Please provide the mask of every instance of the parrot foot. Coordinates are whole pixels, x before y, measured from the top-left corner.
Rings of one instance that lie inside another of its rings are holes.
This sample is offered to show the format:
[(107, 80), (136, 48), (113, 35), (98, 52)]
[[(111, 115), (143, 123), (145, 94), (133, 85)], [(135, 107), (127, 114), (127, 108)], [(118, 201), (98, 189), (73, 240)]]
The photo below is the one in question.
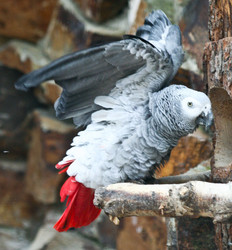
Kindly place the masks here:
[(127, 179), (129, 180), (124, 181), (127, 183), (127, 182), (135, 184), (145, 184), (145, 181), (141, 179), (133, 180)]
[(155, 178), (153, 177), (147, 177), (146, 179), (142, 179), (130, 180), (129, 179), (124, 182), (128, 182), (136, 184), (154, 184), (154, 182)]

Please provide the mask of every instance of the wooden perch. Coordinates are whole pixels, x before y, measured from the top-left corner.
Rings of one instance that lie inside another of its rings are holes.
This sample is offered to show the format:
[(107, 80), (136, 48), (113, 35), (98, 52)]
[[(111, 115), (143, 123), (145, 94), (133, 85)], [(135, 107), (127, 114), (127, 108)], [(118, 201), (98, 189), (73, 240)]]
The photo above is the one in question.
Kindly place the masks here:
[(196, 218), (201, 216), (204, 217), (209, 217), (214, 219), (214, 223), (219, 222), (224, 222), (232, 220), (232, 183), (223, 184), (211, 183), (197, 181), (194, 181), (183, 184), (146, 185), (133, 184), (131, 183), (122, 183), (110, 185), (106, 187), (98, 188), (95, 193), (94, 205), (106, 211), (104, 212), (109, 215), (111, 220), (118, 223), (118, 218), (133, 216), (153, 216), (158, 215), (168, 217), (190, 216)]

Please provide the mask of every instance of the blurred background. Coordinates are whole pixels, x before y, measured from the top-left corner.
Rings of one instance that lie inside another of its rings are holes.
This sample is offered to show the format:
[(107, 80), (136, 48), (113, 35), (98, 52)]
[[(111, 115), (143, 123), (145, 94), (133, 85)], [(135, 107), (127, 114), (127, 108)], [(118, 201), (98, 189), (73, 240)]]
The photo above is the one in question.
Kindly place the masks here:
[[(59, 203), (59, 189), (66, 178), (65, 174), (59, 175), (54, 167), (57, 162), (61, 160), (78, 130), (70, 121), (58, 121), (55, 117), (53, 106), (61, 91), (60, 87), (51, 82), (45, 82), (41, 86), (26, 93), (15, 90), (14, 83), (20, 76), (40, 67), (61, 56), (74, 51), (121, 39), (123, 34), (127, 33), (134, 34), (138, 26), (142, 25), (146, 15), (153, 9), (162, 9), (172, 21), (180, 26), (185, 54), (185, 60), (173, 82), (186, 85), (197, 90), (206, 91), (202, 76), (202, 61), (204, 45), (208, 40), (208, 0), (89, 0), (9, 0), (0, 2), (0, 249), (4, 250), (25, 249), (35, 250), (40, 249), (117, 249), (121, 250), (128, 249), (138, 250), (149, 249), (166, 249), (167, 232), (164, 218), (158, 217), (134, 217), (122, 219), (119, 226), (113, 225), (103, 213), (94, 223), (87, 227), (63, 233), (58, 233), (54, 230), (53, 226), (64, 210), (64, 204)], [(196, 166), (203, 169), (209, 168), (209, 160), (212, 155), (212, 149), (208, 135), (198, 130), (195, 134), (181, 139), (177, 147), (173, 150), (170, 161), (155, 175), (159, 177), (183, 173)], [(191, 238), (200, 245), (209, 246), (203, 249), (214, 249), (212, 224), (211, 220), (201, 218), (193, 221), (187, 218), (181, 218), (178, 222), (179, 243), (180, 249), (202, 249), (200, 248), (191, 248)]]

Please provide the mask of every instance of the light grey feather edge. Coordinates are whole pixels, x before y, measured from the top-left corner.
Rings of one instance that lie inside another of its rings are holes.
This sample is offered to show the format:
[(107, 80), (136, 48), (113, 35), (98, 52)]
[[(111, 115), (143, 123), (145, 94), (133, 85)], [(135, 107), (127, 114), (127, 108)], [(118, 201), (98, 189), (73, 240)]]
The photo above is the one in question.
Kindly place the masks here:
[[(175, 48), (176, 44), (181, 44), (180, 33), (178, 27), (170, 31), (169, 41), (174, 38), (178, 42), (169, 46), (171, 53), (174, 51), (177, 59), (172, 56), (173, 65), (167, 52), (159, 52), (148, 43), (135, 38), (109, 44), (70, 54), (59, 59), (46, 66), (23, 77), (15, 84), (18, 89), (26, 90), (31, 87), (37, 86), (44, 81), (53, 79), (58, 84), (64, 88), (60, 98), (56, 102), (55, 107), (58, 118), (63, 119), (72, 117), (75, 118), (75, 122), (78, 126), (86, 124), (90, 122), (89, 118), (92, 112), (100, 108), (92, 103), (96, 96), (101, 95), (107, 95), (115, 85), (117, 81), (134, 74), (136, 80), (136, 74), (140, 72), (142, 68), (149, 66), (152, 62), (154, 70), (157, 64), (153, 59), (159, 55), (163, 61), (163, 65), (162, 76), (158, 76), (156, 71), (147, 73), (143, 78), (151, 81), (158, 77), (159, 81), (154, 81), (151, 91), (157, 91), (167, 85), (175, 74), (180, 62), (179, 58), (181, 58), (182, 48)], [(146, 59), (136, 56), (136, 50), (143, 50), (146, 55)], [(133, 39), (134, 48), (131, 50), (126, 49), (127, 45), (132, 43)], [(149, 16), (158, 15), (163, 15), (161, 11), (156, 11)], [(159, 21), (157, 25), (167, 25)]]
[[(94, 104), (94, 99), (100, 95), (108, 95), (115, 86), (118, 81), (124, 79), (125, 85), (126, 87), (127, 79), (130, 81), (132, 75), (135, 82), (138, 77), (141, 73), (142, 69), (149, 68), (150, 70), (143, 70), (143, 80), (150, 82), (148, 91), (157, 91), (169, 84), (170, 77), (173, 73), (173, 66), (169, 56), (166, 52), (160, 53), (151, 46), (141, 41), (134, 39), (130, 40), (125, 40), (107, 45), (103, 54), (103, 57), (96, 60), (93, 58), (94, 65), (87, 64), (88, 70), (85, 72), (91, 72), (91, 76), (87, 75), (80, 79), (70, 79), (65, 83), (61, 81), (56, 81), (59, 85), (66, 86), (56, 105), (57, 116), (62, 119), (74, 117), (74, 121), (77, 126), (89, 124), (90, 120), (88, 118), (92, 113), (100, 108)], [(83, 81), (89, 87), (81, 91), (78, 86)], [(139, 50), (144, 51), (145, 57), (136, 55)], [(82, 67), (86, 67), (85, 63), (78, 69), (82, 72)], [(71, 81), (73, 86), (72, 88), (72, 92), (69, 91)], [(131, 51), (126, 47), (132, 45)], [(97, 71), (95, 68), (96, 64)]]
[[(139, 62), (135, 60), (135, 65), (133, 65), (134, 60), (134, 56), (122, 50), (122, 42), (125, 49), (125, 44), (131, 42), (126, 40), (119, 43), (114, 43), (107, 46), (104, 55), (104, 59), (113, 66), (115, 67), (112, 71), (110, 79), (105, 72), (109, 72), (106, 67), (102, 66), (105, 71), (101, 79), (101, 73), (100, 71), (97, 79), (94, 75), (93, 78), (102, 82), (97, 84), (98, 88), (91, 91), (89, 89), (85, 92), (78, 91), (80, 99), (78, 103), (83, 104), (78, 107), (76, 98), (74, 96), (74, 102), (70, 96), (66, 97), (67, 94), (63, 93), (64, 94), (59, 101), (57, 107), (57, 115), (62, 119), (70, 117), (74, 117), (74, 122), (77, 126), (87, 124), (90, 122), (90, 117), (91, 113), (99, 109), (93, 102), (94, 98), (99, 95), (107, 95), (114, 86), (117, 81), (130, 75), (140, 70), (148, 61), (143, 60)], [(170, 72), (170, 68), (166, 66), (166, 68), (162, 73), (166, 70), (167, 75), (159, 77), (164, 81), (162, 82), (154, 82), (153, 91), (157, 91), (162, 88), (168, 85), (176, 73), (182, 63), (184, 55), (182, 48), (181, 33), (178, 26), (172, 25), (165, 14), (160, 10), (154, 11), (145, 19), (145, 24), (139, 28), (136, 35), (143, 37), (142, 36), (143, 28), (146, 27), (146, 32), (150, 32), (150, 37), (148, 38), (159, 40), (168, 27), (168, 33), (165, 38), (166, 50), (162, 52), (164, 57), (169, 61), (168, 56), (163, 54), (167, 51), (171, 57), (172, 61), (172, 72)], [(138, 49), (149, 50), (145, 52), (147, 53), (153, 54), (157, 53), (156, 49), (135, 39), (139, 45), (143, 44), (143, 46), (135, 46), (138, 51)], [(152, 77), (150, 73), (144, 76), (150, 79), (154, 79), (157, 77)], [(104, 88), (99, 88), (102, 84)], [(80, 96), (84, 97), (84, 101)], [(101, 66), (101, 61), (98, 62)], [(119, 62), (122, 62), (121, 66)], [(119, 72), (115, 70), (117, 68)], [(119, 71), (121, 75), (120, 77)]]
[(184, 57), (184, 53), (182, 47), (182, 39), (180, 30), (178, 26), (176, 25), (172, 25), (171, 23), (164, 12), (160, 10), (159, 10), (149, 13), (151, 14), (147, 17), (145, 19), (144, 25), (138, 28), (136, 34), (136, 36), (138, 36), (148, 41), (157, 41), (157, 42), (163, 39), (162, 35), (166, 33), (167, 30), (167, 33), (165, 39), (165, 48), (166, 50), (170, 55), (172, 59), (173, 63), (173, 73), (171, 77), (172, 78), (174, 77), (177, 71), (181, 65), (183, 61)]
[(156, 10), (158, 11), (153, 11), (145, 18), (144, 25), (138, 28), (136, 32), (136, 36), (138, 36), (148, 41), (151, 40), (159, 41), (162, 40), (162, 36), (170, 25), (171, 27), (172, 25), (171, 23), (164, 12), (160, 10)]

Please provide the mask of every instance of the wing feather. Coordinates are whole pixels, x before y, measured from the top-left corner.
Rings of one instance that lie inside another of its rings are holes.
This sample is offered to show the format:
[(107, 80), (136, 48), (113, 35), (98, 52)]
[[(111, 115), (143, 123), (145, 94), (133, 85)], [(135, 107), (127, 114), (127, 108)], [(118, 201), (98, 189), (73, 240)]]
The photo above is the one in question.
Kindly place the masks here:
[(73, 53), (65, 56), (36, 71), (22, 77), (16, 84), (16, 88), (23, 90), (34, 87), (47, 80), (53, 80), (63, 88), (63, 92), (54, 105), (58, 118), (64, 119), (73, 117), (75, 123), (79, 126), (90, 122), (90, 115), (95, 111), (99, 109), (100, 101), (96, 104), (94, 103), (95, 97), (100, 96), (109, 95), (119, 97), (122, 95), (127, 96), (129, 101), (134, 103), (148, 96), (148, 92), (158, 91), (168, 85), (181, 63), (183, 56), (180, 33), (179, 28), (171, 24), (165, 14), (161, 11), (154, 11), (146, 19), (144, 25), (138, 29), (136, 36), (127, 36), (125, 40)]

